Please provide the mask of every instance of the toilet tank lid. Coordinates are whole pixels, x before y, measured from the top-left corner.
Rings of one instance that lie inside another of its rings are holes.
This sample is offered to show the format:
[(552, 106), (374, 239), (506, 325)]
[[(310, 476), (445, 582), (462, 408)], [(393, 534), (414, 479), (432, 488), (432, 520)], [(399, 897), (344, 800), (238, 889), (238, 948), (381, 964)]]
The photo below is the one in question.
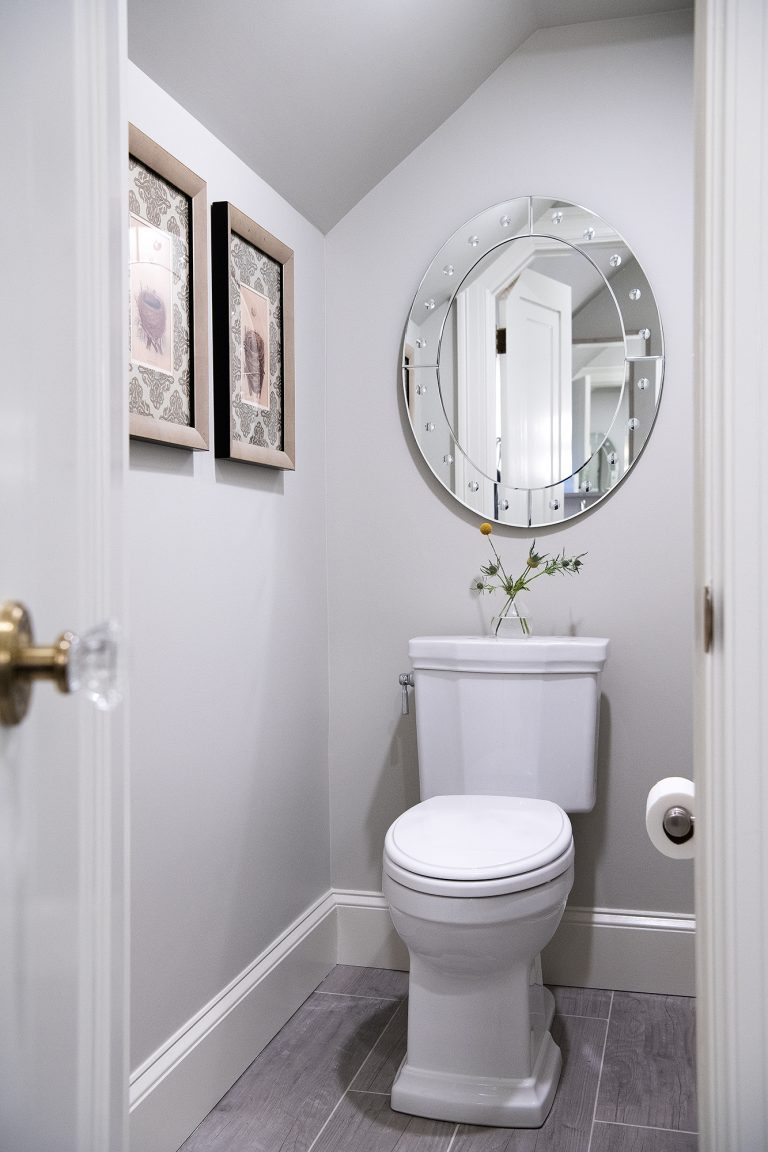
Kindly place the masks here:
[(558, 805), (546, 800), (516, 797), (483, 795), (434, 796), (416, 805), (398, 818), (389, 829), (385, 841), (385, 854), (400, 867), (419, 875), (466, 881), (474, 881), (521, 875), (546, 866), (567, 852), (573, 840), (569, 818)]
[(477, 672), (548, 673), (601, 673), (607, 657), (609, 641), (604, 638), (573, 636), (533, 636), (517, 638), (477, 636), (424, 636), (412, 638), (409, 642), (409, 654), (413, 668)]

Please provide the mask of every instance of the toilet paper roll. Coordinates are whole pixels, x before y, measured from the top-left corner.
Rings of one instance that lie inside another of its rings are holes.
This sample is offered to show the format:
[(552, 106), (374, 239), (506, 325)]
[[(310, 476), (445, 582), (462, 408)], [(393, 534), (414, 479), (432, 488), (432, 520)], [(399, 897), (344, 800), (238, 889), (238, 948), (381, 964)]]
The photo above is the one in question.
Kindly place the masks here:
[(664, 816), (670, 808), (679, 806), (686, 809), (695, 817), (695, 791), (693, 782), (686, 778), (670, 777), (661, 780), (652, 787), (648, 795), (646, 807), (646, 829), (651, 842), (662, 854), (675, 859), (688, 859), (694, 856), (694, 843), (695, 835), (682, 843), (676, 843), (668, 838), (663, 826)]

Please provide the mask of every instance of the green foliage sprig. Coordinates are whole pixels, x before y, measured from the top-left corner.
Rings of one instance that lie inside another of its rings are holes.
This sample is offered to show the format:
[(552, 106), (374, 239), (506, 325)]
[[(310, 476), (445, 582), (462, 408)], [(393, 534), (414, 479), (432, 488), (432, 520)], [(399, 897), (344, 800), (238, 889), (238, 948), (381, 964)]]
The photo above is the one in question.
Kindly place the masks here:
[[(556, 555), (537, 553), (535, 549), (536, 539), (531, 544), (523, 572), (519, 576), (512, 578), (506, 573), (501, 558), (490, 537), (493, 530), (489, 523), (482, 523), (479, 531), (487, 537), (494, 557), (488, 565), (481, 567), (482, 576), (473, 580), (473, 587), (481, 593), (494, 592), (497, 588), (504, 592), (507, 598), (498, 618), (496, 629), (497, 633), (501, 619), (506, 616), (519, 593), (528, 589), (534, 580), (544, 575), (565, 574), (578, 574), (583, 565), (583, 558), (587, 553), (571, 557), (566, 556), (565, 551)], [(522, 632), (527, 635), (531, 633), (525, 617), (520, 617)]]

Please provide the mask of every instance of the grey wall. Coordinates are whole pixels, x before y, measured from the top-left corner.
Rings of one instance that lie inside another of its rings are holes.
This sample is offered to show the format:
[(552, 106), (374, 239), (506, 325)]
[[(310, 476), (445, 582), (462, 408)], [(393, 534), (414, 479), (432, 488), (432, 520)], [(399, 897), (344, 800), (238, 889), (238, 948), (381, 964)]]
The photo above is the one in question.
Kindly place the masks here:
[(126, 489), (130, 605), (132, 884), (132, 1068), (138, 1065), (234, 978), (329, 887), (327, 620), (325, 533), (324, 368), (324, 237), (136, 68), (128, 66), (128, 116), (137, 126), (208, 181), (208, 201), (228, 200), (295, 250), (297, 459), (295, 474), (214, 459), (213, 451), (197, 453), (132, 442)]
[[(418, 797), (414, 717), (401, 718), (397, 674), (407, 668), (407, 640), (417, 633), (478, 631), (494, 609), (469, 593), (470, 581), (488, 555), (475, 518), (448, 498), (411, 445), (397, 368), (403, 325), (420, 276), (445, 238), (482, 207), (533, 191), (592, 207), (628, 238), (656, 290), (666, 331), (668, 362), (664, 399), (654, 435), (636, 470), (608, 502), (576, 523), (538, 533), (544, 549), (590, 553), (579, 579), (542, 582), (528, 599), (536, 630), (607, 634), (613, 645), (605, 677), (598, 805), (592, 815), (576, 818), (577, 876), (573, 904), (679, 913), (692, 909), (691, 867), (663, 860), (647, 842), (643, 826), (644, 796), (659, 776), (691, 772), (692, 527), (691, 392), (692, 57), (689, 18), (677, 15), (540, 32), (504, 64), (455, 115), (362, 201), (324, 240), (320, 234), (135, 67), (128, 67), (129, 119), (208, 181), (209, 201), (226, 198), (296, 250), (297, 471), (292, 474), (213, 460), (214, 455), (132, 443), (126, 490), (130, 592), (133, 1068), (137, 1066), (234, 978), (328, 887), (380, 890), (382, 837), (391, 820)], [(522, 563), (530, 538), (522, 531), (498, 527), (496, 540), (511, 568)]]
[[(574, 818), (578, 862), (572, 904), (681, 913), (692, 910), (692, 867), (665, 860), (652, 849), (644, 831), (644, 804), (649, 787), (662, 776), (691, 774), (692, 623), (691, 380), (692, 280), (692, 36), (689, 13), (541, 31), (512, 56), (454, 115), (347, 215), (327, 236), (328, 338), (328, 516), (331, 710), (330, 721), (332, 877), (338, 887), (379, 890), (385, 828), (418, 797), (414, 717), (401, 718), (397, 673), (408, 669), (407, 638), (415, 634), (476, 631), (482, 624), (480, 607), (469, 592), (470, 580), (488, 556), (474, 517), (443, 493), (412, 446), (399, 392), (398, 358), (403, 327), (417, 283), (440, 244), (463, 222), (491, 203), (530, 193), (560, 197), (595, 210), (627, 237), (656, 290), (667, 339), (667, 375), (660, 415), (648, 448), (632, 474), (604, 505), (572, 524), (539, 532), (540, 547), (589, 554), (579, 578), (542, 581), (528, 599), (536, 630), (605, 635), (612, 640), (604, 681), (598, 804), (591, 815)], [(521, 566), (530, 538), (521, 530), (498, 528), (496, 538), (510, 569)]]

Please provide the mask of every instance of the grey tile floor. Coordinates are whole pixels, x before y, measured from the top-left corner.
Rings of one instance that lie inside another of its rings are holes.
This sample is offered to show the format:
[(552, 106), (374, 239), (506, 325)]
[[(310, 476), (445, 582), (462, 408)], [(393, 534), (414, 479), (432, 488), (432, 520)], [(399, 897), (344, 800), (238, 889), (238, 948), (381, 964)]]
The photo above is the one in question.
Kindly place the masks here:
[(693, 1152), (697, 1149), (694, 1056), (694, 1001), (688, 998), (571, 988), (554, 988), (557, 1010), (552, 1032), (564, 1055), (564, 1069), (554, 1106), (542, 1129), (534, 1130), (497, 1129), (427, 1120), (391, 1111), (388, 1094), (406, 1044), (407, 973), (338, 965), (289, 1021), (182, 1146), (182, 1152)]

